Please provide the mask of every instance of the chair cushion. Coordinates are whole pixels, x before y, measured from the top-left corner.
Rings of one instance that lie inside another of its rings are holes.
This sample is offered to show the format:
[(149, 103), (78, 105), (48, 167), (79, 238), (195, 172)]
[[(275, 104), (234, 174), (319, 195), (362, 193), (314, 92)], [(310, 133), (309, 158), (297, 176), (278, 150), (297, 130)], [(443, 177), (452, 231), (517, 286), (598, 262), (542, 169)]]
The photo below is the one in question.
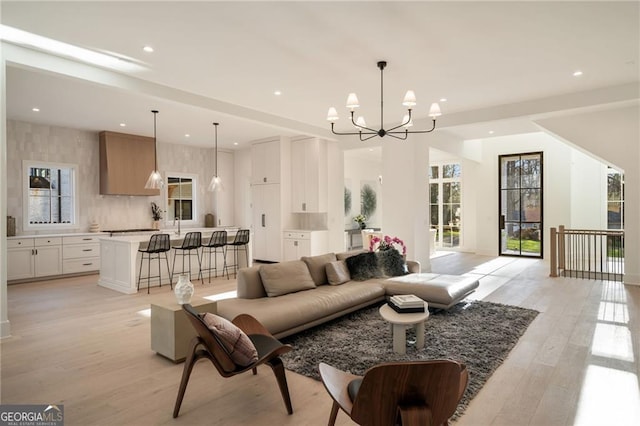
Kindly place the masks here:
[(328, 282), (327, 274), (325, 269), (325, 265), (330, 262), (336, 261), (336, 257), (334, 253), (330, 253), (326, 254), (309, 257), (302, 257), (301, 260), (305, 262), (308, 268), (312, 278), (316, 285), (326, 285)]
[(362, 281), (381, 276), (377, 262), (376, 254), (373, 252), (367, 252), (346, 258), (346, 264), (352, 280)]
[(337, 285), (342, 284), (351, 280), (351, 277), (345, 261), (341, 260), (342, 261), (336, 261), (330, 262), (325, 265), (326, 273), (328, 280), (329, 285)]
[(220, 339), (232, 360), (237, 364), (241, 366), (246, 366), (258, 361), (258, 353), (256, 348), (250, 339), (242, 330), (226, 319), (211, 313), (204, 313), (203, 320), (210, 330)]
[(347, 386), (348, 395), (349, 395), (351, 401), (354, 402), (357, 396), (359, 390), (361, 386), (363, 379), (364, 378), (356, 378), (349, 382)]
[(304, 290), (313, 289), (316, 285), (312, 278), (307, 265), (301, 260), (290, 261), (272, 264), (262, 265), (259, 272), (266, 292), (269, 297), (273, 297)]

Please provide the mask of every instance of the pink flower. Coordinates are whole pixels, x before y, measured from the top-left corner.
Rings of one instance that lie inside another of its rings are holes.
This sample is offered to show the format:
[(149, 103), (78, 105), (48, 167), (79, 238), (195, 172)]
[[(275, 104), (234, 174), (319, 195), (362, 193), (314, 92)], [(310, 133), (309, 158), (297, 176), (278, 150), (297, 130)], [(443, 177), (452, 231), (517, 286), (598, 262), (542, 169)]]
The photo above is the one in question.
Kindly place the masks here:
[(385, 235), (382, 239), (377, 236), (373, 236), (370, 240), (369, 251), (373, 251), (377, 243), (377, 250), (382, 251), (392, 249), (397, 249), (394, 244), (398, 245), (402, 247), (402, 255), (406, 255), (406, 246), (402, 240), (397, 237), (392, 237)]

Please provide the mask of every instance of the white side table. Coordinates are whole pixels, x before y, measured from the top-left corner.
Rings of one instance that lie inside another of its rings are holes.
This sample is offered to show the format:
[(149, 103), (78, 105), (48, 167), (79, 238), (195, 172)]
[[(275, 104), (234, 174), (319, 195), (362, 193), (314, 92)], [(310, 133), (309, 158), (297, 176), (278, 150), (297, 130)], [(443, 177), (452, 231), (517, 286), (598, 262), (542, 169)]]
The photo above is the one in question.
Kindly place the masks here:
[[(161, 355), (177, 363), (181, 362), (185, 360), (191, 339), (196, 336), (196, 331), (183, 311), (182, 306), (178, 304), (174, 295), (171, 294), (166, 300), (157, 301), (151, 304), (151, 349)], [(200, 313), (208, 312), (213, 313), (217, 313), (217, 302), (202, 298), (193, 297), (190, 304)]]
[(429, 316), (428, 303), (424, 301), (425, 312), (411, 313), (399, 313), (385, 303), (379, 310), (381, 317), (392, 325), (393, 345), (394, 352), (402, 354), (406, 354), (406, 328), (409, 326), (415, 326), (416, 336), (416, 347), (419, 349), (425, 347), (425, 322)]

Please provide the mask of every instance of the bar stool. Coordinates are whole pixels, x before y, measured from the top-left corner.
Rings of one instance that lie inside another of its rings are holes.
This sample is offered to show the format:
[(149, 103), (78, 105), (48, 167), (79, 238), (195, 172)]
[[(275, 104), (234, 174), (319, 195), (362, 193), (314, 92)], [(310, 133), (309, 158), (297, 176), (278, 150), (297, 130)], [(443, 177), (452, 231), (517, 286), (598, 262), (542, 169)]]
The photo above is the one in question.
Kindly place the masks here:
[(249, 229), (239, 229), (236, 234), (233, 242), (226, 244), (233, 247), (234, 257), (233, 264), (226, 266), (228, 267), (232, 267), (234, 271), (234, 277), (238, 276), (237, 275), (238, 265), (237, 256), (239, 250), (244, 250), (246, 258), (246, 265), (250, 266), (248, 262), (248, 251), (247, 247), (249, 242)]
[[(229, 276), (226, 261), (227, 231), (214, 231), (206, 244), (202, 245), (202, 259), (204, 259), (205, 251), (209, 253), (209, 261), (207, 270), (209, 271), (209, 276), (208, 281), (210, 284), (211, 270), (215, 270), (215, 276), (217, 279), (217, 254), (219, 249), (223, 256), (223, 269), (222, 274), (226, 273), (229, 280)], [(211, 258), (213, 253), (214, 267), (212, 267)]]
[[(168, 234), (155, 234), (150, 237), (149, 243), (145, 249), (138, 248), (138, 250), (141, 254), (141, 258), (140, 267), (137, 284), (137, 288), (138, 292), (141, 278), (142, 265), (146, 254), (148, 259), (148, 271), (147, 282), (148, 280), (147, 290), (149, 295), (150, 278), (159, 278), (159, 286), (161, 287), (161, 263), (160, 259), (163, 252), (167, 266), (167, 270), (170, 274), (170, 286), (172, 290), (172, 273), (170, 272), (167, 253), (171, 249), (170, 242), (170, 238)], [(152, 259), (158, 259), (158, 264), (159, 276), (150, 277), (150, 265)]]
[(176, 251), (174, 256), (171, 277), (172, 281), (175, 273), (175, 260), (178, 255), (182, 255), (182, 273), (185, 273), (185, 256), (188, 256), (189, 262), (189, 278), (191, 278), (191, 261), (192, 251), (195, 250), (195, 254), (198, 260), (199, 266), (199, 277), (202, 278), (200, 257), (199, 250), (201, 246), (201, 232), (187, 232), (180, 246), (175, 246), (172, 248)]

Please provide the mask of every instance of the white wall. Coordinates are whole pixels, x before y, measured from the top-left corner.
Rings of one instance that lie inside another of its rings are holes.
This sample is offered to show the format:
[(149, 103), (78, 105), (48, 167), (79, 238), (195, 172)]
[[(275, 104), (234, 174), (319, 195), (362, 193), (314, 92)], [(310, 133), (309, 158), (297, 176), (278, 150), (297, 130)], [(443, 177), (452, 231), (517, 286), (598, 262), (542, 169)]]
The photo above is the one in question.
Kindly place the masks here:
[(640, 106), (633, 106), (594, 112), (578, 113), (574, 115), (551, 118), (537, 121), (539, 125), (563, 140), (600, 158), (624, 172), (625, 178), (625, 252), (625, 283), (640, 285), (640, 223), (637, 219), (640, 215)]
[[(477, 205), (476, 241), (476, 253), (491, 256), (497, 255), (499, 250), (498, 225), (498, 155), (543, 151), (544, 228), (544, 249), (543, 256), (548, 259), (549, 243), (548, 245), (549, 228), (563, 224), (570, 225), (571, 213), (571, 181), (570, 164), (571, 152), (569, 147), (548, 135), (543, 132), (492, 138), (483, 140), (482, 149), (482, 161), (474, 179), (464, 181), (465, 191), (473, 191), (476, 195)], [(471, 226), (465, 222), (464, 226)]]
[(571, 213), (570, 228), (577, 229), (603, 230), (607, 228), (606, 204), (607, 200), (606, 174), (607, 166), (600, 161), (578, 150), (572, 149), (571, 164)]
[[(352, 198), (352, 203), (351, 212), (346, 214), (344, 218), (344, 229), (352, 229), (357, 227), (357, 223), (353, 222), (354, 217), (360, 214), (360, 205), (361, 201), (360, 192), (361, 186), (363, 182), (370, 182), (377, 194), (377, 206), (376, 213), (373, 218), (368, 218), (367, 223), (367, 227), (381, 227), (383, 221), (382, 196), (384, 188), (384, 175), (383, 178), (383, 185), (380, 185), (378, 178), (382, 173), (382, 161), (371, 157), (361, 158), (347, 152), (344, 157), (344, 183), (351, 190)], [(398, 171), (401, 171), (401, 167), (398, 167)]]
[[(78, 231), (87, 232), (91, 223), (97, 222), (102, 229), (149, 228), (152, 222), (150, 204), (153, 201), (164, 207), (160, 196), (119, 196), (99, 194), (99, 144), (98, 133), (74, 129), (9, 120), (7, 120), (7, 179), (8, 215), (16, 217), (16, 231), (18, 235), (27, 234), (22, 228), (22, 201), (23, 195), (22, 160), (33, 160), (77, 164), (79, 168), (78, 191), (79, 210), (80, 214)], [(197, 175), (198, 183), (198, 199), (195, 225), (204, 225), (204, 214), (214, 212), (213, 193), (206, 190), (213, 173), (213, 149), (158, 143), (158, 167), (165, 178), (167, 171)], [(219, 172), (233, 192), (232, 175), (227, 177), (221, 174), (231, 172), (225, 164), (219, 163)], [(220, 157), (220, 161), (228, 161), (230, 153)], [(52, 231), (36, 231), (28, 234), (49, 233)]]

